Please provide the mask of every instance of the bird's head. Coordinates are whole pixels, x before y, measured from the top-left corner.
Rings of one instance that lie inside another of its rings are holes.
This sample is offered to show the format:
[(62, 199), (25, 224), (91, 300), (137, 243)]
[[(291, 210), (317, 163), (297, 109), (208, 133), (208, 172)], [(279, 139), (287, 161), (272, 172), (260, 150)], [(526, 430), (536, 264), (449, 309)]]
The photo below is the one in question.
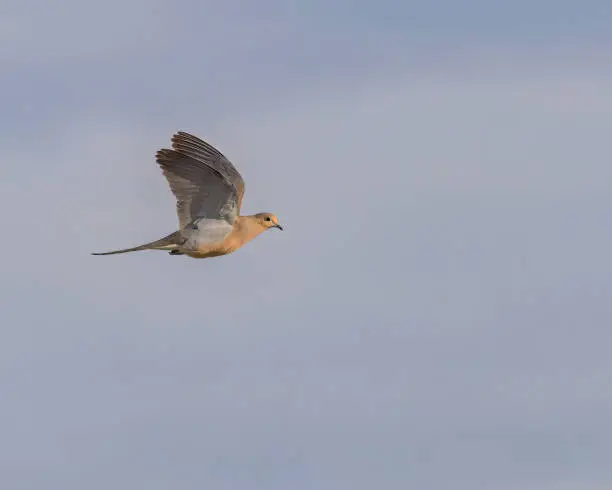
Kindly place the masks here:
[(263, 212), (265, 213), (259, 213), (255, 215), (255, 217), (260, 225), (267, 229), (270, 228), (277, 228), (283, 230), (282, 226), (279, 224), (278, 220), (274, 214)]

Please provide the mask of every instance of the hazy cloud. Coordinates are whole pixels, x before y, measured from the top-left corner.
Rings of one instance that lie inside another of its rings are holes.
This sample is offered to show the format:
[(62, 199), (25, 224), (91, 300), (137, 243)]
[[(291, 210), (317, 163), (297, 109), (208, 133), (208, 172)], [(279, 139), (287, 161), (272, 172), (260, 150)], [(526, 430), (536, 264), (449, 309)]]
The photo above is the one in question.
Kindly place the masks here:
[[(3, 393), (0, 482), (10, 489), (202, 488), (368, 488), (597, 490), (610, 487), (609, 377), (610, 264), (608, 132), (612, 74), (603, 62), (606, 42), (579, 44), (571, 30), (548, 31), (548, 42), (560, 50), (541, 47), (530, 52), (509, 32), (497, 49), (467, 38), (460, 51), (448, 46), (402, 59), (403, 48), (410, 52), (409, 37), (392, 33), (411, 26), (405, 8), (388, 3), (377, 17), (314, 3), (312, 12), (265, 1), (258, 9), (240, 4), (127, 4), (113, 37), (103, 27), (118, 6), (111, 3), (88, 10), (67, 3), (62, 11), (40, 5), (40, 22), (23, 7), (10, 13), (11, 38), (24, 56), (18, 61), (6, 47), (1, 56), (13, 68), (4, 116), (0, 208), (6, 236), (1, 254), (3, 339), (0, 349), (0, 383)], [(277, 212), (287, 231), (266, 234), (232, 256), (199, 262), (152, 252), (108, 258), (90, 257), (89, 252), (141, 243), (175, 229), (174, 200), (152, 158), (176, 129), (190, 130), (214, 143), (236, 163), (246, 179), (245, 212)], [(371, 70), (338, 60), (352, 40), (371, 54), (383, 47), (389, 55)], [(38, 50), (52, 30), (41, 18), (67, 20), (69, 13), (85, 21)], [(317, 65), (312, 42), (296, 40), (317, 25), (331, 46)], [(102, 78), (89, 87), (86, 80), (116, 64), (121, 55), (131, 60), (108, 87)], [(483, 26), (494, 17), (501, 28), (505, 10), (488, 7), (478, 24), (481, 39), (494, 38)], [(231, 32), (234, 38), (225, 53), (210, 45), (215, 33)], [(14, 33), (30, 22), (42, 24), (30, 42)], [(171, 24), (201, 26), (201, 30), (149, 33)], [(596, 26), (595, 3), (578, 24)], [(573, 7), (564, 4), (550, 15), (572, 17)], [(220, 60), (217, 82), (208, 76), (211, 60)], [(445, 16), (445, 24), (461, 31), (460, 17)], [(269, 72), (257, 53), (270, 47)], [(180, 55), (174, 48), (188, 37), (192, 42)], [(346, 21), (335, 38), (332, 27), (342, 16)], [(419, 18), (436, 19), (435, 12), (422, 10)], [(159, 77), (140, 86), (158, 66)]]

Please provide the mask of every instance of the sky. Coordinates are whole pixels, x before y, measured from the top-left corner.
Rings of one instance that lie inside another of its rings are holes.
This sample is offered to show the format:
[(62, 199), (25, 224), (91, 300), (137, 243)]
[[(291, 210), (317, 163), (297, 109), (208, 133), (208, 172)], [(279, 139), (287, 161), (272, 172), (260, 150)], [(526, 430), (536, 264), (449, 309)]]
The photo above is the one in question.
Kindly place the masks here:
[[(94, 2), (0, 2), (0, 145), (0, 212), (5, 238), (0, 246), (0, 487), (15, 490), (199, 489), (324, 490), (349, 489), (598, 490), (611, 489), (612, 319), (609, 134), (612, 109), (612, 5), (607, 1), (517, 1), (337, 2), (113, 0)], [(152, 156), (178, 130), (190, 131), (217, 146), (240, 170), (247, 184), (242, 213), (275, 212), (286, 231), (266, 233), (230, 256), (201, 261), (154, 251), (106, 257), (88, 254), (152, 241), (177, 229), (174, 200)]]

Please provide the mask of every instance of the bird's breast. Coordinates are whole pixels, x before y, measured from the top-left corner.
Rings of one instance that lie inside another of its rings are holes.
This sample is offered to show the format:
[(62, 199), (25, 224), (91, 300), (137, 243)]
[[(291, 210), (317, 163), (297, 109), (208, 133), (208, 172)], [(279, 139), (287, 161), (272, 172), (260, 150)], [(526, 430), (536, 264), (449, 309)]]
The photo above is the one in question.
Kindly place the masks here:
[(239, 248), (242, 244), (240, 238), (237, 234), (232, 232), (221, 240), (212, 243), (206, 240), (196, 239), (188, 246), (188, 250), (185, 250), (185, 254), (189, 255), (195, 258), (201, 258), (214, 257), (228, 254), (233, 252)]

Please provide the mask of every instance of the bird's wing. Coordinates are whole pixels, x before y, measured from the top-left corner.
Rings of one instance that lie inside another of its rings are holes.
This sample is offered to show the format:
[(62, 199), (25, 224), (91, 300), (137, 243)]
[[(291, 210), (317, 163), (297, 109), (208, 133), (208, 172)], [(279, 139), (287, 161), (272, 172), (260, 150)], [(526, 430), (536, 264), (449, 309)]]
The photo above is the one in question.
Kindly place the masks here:
[(231, 162), (219, 151), (211, 145), (200, 139), (190, 134), (179, 131), (172, 138), (172, 145), (173, 149), (183, 154), (201, 162), (205, 163), (215, 170), (227, 181), (235, 188), (238, 199), (238, 207), (240, 208), (245, 188), (245, 184), (241, 175)]
[(179, 132), (172, 137), (173, 149), (162, 149), (157, 152), (156, 159), (162, 170), (177, 201), (177, 213), (181, 229), (196, 218), (222, 219), (232, 224), (239, 212), (242, 196), (244, 192), (244, 184), (241, 176), (233, 166), (218, 150), (201, 140), (187, 133)]

